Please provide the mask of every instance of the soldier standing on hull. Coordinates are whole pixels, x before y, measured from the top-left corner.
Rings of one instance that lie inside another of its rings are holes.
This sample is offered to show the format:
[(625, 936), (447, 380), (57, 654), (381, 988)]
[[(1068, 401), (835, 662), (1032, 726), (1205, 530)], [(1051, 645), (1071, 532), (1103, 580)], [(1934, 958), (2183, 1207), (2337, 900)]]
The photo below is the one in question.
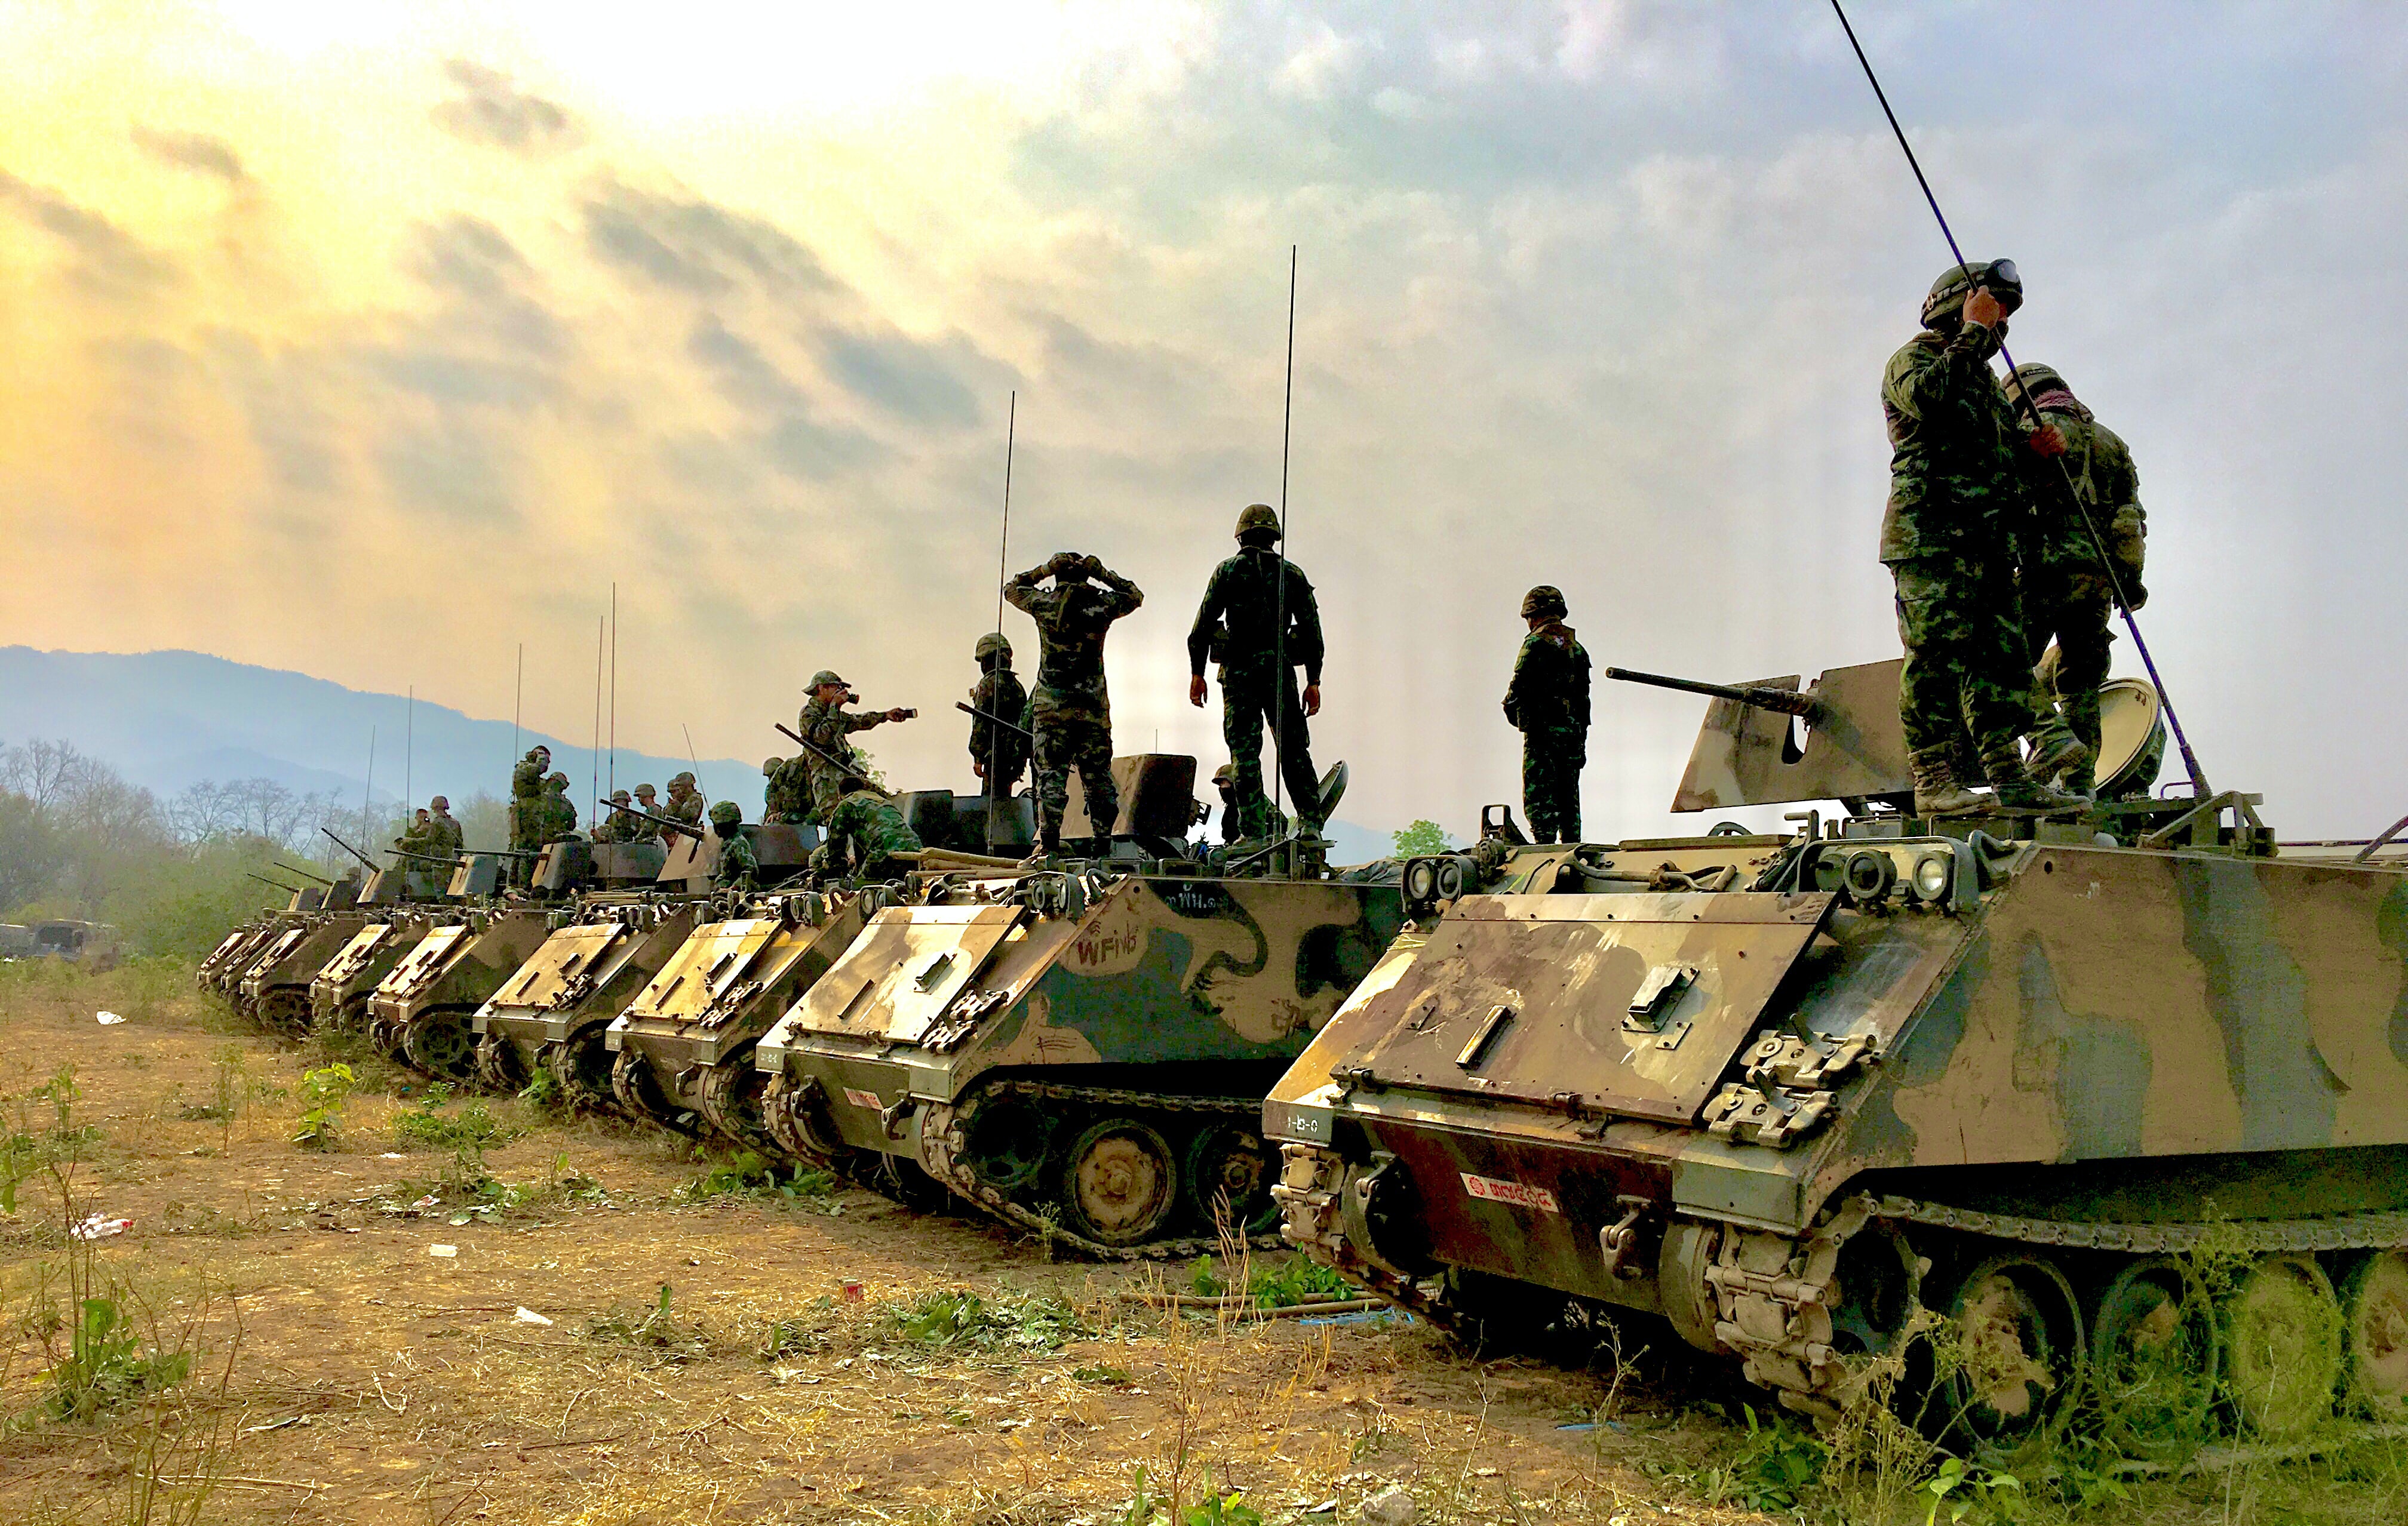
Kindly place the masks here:
[(430, 823), (434, 835), (430, 840), (436, 844), (429, 851), (445, 858), (456, 857), (463, 852), (465, 844), (465, 831), (460, 822), (450, 814), (448, 797), (437, 794), (430, 802)]
[(1542, 584), (1528, 591), (1520, 609), (1530, 632), (1521, 646), (1503, 705), (1506, 719), (1524, 733), (1524, 806), (1536, 844), (1581, 842), (1579, 779), (1585, 759), (1586, 735), (1590, 720), (1591, 661), (1564, 620), (1569, 611), (1560, 591)]
[(666, 806), (659, 814), (681, 822), (697, 824), (702, 820), (704, 801), (697, 788), (695, 775), (688, 771), (681, 771), (670, 780)]
[(575, 836), (579, 814), (566, 793), (570, 782), (565, 773), (553, 772), (543, 780), (543, 793), (538, 802), (538, 819), (541, 823), (539, 847)]
[(968, 745), (975, 774), (983, 783), (983, 792), (990, 801), (1010, 799), (1028, 766), (1032, 738), (1024, 730), (1029, 723), (1027, 692), (1012, 668), (1013, 651), (1008, 640), (998, 633), (982, 636), (974, 648), (982, 677), (968, 696), (974, 713)]
[(1901, 719), (1919, 816), (1961, 814), (1992, 805), (1958, 781), (1951, 751), (1968, 732), (2000, 807), (2016, 810), (2068, 811), (2084, 803), (2031, 779), (2025, 771), (2017, 739), (2029, 726), (2030, 655), (2025, 643), (2014, 580), (2014, 538), (2028, 511), (2022, 457), (2052, 447), (2046, 433), (2028, 441), (1988, 362), (2003, 343), (2006, 315), (2022, 303), (2022, 289), (2011, 261), (1953, 266), (1935, 282), (1923, 308), (1924, 330), (1894, 354), (1885, 371), (1882, 402), (1893, 453), (1892, 484), (1883, 526), (1880, 558), (1893, 572), (1899, 633), (1906, 655), (1901, 674)]
[(713, 889), (746, 891), (752, 889), (759, 873), (757, 856), (751, 840), (740, 832), (741, 810), (733, 801), (722, 801), (710, 808), (710, 830), (719, 842), (719, 855), (713, 873)]
[[(1118, 792), (1111, 777), (1111, 742), (1103, 649), (1111, 623), (1140, 607), (1144, 596), (1135, 584), (1106, 568), (1096, 558), (1066, 551), (1011, 579), (1004, 591), (1009, 603), (1031, 616), (1040, 635), (1040, 665), (1029, 712), (1034, 734), (1039, 822), (1039, 858), (1059, 852), (1070, 769), (1080, 773), (1097, 857), (1106, 853), (1118, 813)], [(1051, 590), (1038, 587), (1048, 577), (1054, 582)]]
[(844, 773), (838, 763), (853, 756), (850, 734), (888, 722), (909, 720), (916, 712), (897, 707), (882, 712), (853, 713), (842, 707), (858, 700), (845, 680), (832, 670), (821, 670), (810, 680), (808, 701), (800, 712), (795, 730), (813, 750), (803, 753), (809, 772), (811, 820), (824, 822), (840, 797)]
[[(1311, 835), (1321, 827), (1321, 787), (1312, 760), (1307, 722), (1321, 707), (1320, 680), (1325, 647), (1313, 591), (1306, 576), (1275, 549), (1282, 536), (1277, 513), (1267, 505), (1256, 504), (1242, 510), (1235, 532), (1241, 549), (1214, 569), (1187, 641), (1191, 668), (1190, 702), (1198, 708), (1206, 704), (1205, 666), (1217, 658), (1222, 689), (1225, 739), (1229, 749), (1242, 825), (1250, 836), (1270, 836), (1270, 803), (1264, 788), (1261, 754), (1265, 727), (1276, 727), (1275, 749), (1300, 826)], [(1299, 702), (1294, 667), (1305, 669), (1306, 683)]]
[[(2029, 655), (2036, 665), (2031, 748), (2027, 765), (2030, 774), (2079, 794), (2092, 794), (2101, 738), (2100, 690), (2108, 677), (2115, 587), (2118, 580), (2136, 609), (2146, 600), (2142, 579), (2146, 529), (2134, 464), (2125, 442), (2096, 420), (2051, 367), (2029, 362), (2016, 368), (2014, 396), (2028, 428), (2054, 430), (2064, 441), (2064, 461), (2081, 502), (2067, 502), (2063, 476), (2038, 457), (2028, 464), (2034, 523), (2023, 545), (2022, 592)], [(2113, 560), (2113, 577), (2101, 558), (2093, 527)], [(2041, 663), (2052, 638), (2057, 649), (2056, 663)]]
[[(552, 763), (549, 748), (538, 744), (514, 766), (511, 783), (511, 802), (509, 809), (509, 849), (522, 855), (533, 853), (540, 846), (544, 814), (542, 804), (544, 777)], [(532, 858), (522, 856), (511, 860), (512, 881), (523, 885), (532, 874)]]

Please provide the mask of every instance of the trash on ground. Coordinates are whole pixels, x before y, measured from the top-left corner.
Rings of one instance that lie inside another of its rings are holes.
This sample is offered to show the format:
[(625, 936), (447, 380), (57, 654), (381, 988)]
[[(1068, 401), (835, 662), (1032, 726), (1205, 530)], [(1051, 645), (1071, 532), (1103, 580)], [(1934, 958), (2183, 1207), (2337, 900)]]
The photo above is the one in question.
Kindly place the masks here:
[(428, 1252), (431, 1256), (448, 1259), (458, 1256), (458, 1247), (448, 1244), (429, 1244)]
[(121, 1024), (128, 1020), (121, 1015), (101, 1009), (96, 1015), (98, 1023), (105, 1026)]
[(129, 1228), (133, 1221), (130, 1218), (109, 1219), (99, 1213), (94, 1213), (71, 1230), (72, 1236), (78, 1240), (90, 1241), (120, 1234)]
[(294, 1415), (279, 1420), (244, 1428), (242, 1433), (251, 1434), (275, 1431), (290, 1427), (309, 1425), (312, 1421), (308, 1415)]
[(538, 1326), (552, 1326), (555, 1321), (522, 1305), (515, 1309), (514, 1319), (519, 1323)]

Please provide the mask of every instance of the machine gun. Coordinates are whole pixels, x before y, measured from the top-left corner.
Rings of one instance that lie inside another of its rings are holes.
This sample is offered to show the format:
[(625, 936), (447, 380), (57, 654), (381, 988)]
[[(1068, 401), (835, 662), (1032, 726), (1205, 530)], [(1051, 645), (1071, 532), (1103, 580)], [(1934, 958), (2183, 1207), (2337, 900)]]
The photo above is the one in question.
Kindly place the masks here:
[(1034, 733), (1028, 728), (981, 710), (967, 703), (956, 702), (954, 707), (975, 718), (1010, 730), (1034, 741)]
[(454, 866), (461, 863), (464, 855), (434, 855), (394, 847), (388, 850), (395, 856), (423, 863), (443, 864)]
[(290, 893), (298, 893), (301, 888), (290, 885), (267, 877), (244, 870), (245, 877)]
[(1821, 716), (1822, 704), (1813, 693), (1758, 686), (1727, 686), (1608, 666), (1601, 670), (1607, 678), (1702, 695), (1812, 720)]
[(322, 832), (356, 859), (371, 873), (380, 872), (383, 867), (328, 828), (321, 827)]
[(285, 864), (279, 861), (271, 861), (271, 865), (283, 872), (291, 873), (322, 885), (331, 886), (335, 881), (294, 866)]

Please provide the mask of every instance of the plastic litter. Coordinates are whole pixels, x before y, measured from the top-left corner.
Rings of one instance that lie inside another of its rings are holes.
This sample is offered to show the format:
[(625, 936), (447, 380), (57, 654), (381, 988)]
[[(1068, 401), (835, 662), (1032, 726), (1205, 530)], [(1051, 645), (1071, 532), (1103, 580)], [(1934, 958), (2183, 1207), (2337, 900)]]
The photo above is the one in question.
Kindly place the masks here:
[(849, 1304), (858, 1304), (865, 1301), (865, 1293), (864, 1285), (858, 1280), (847, 1279), (842, 1282), (840, 1289), (840, 1301)]
[(431, 1256), (447, 1259), (455, 1258), (458, 1254), (458, 1248), (455, 1245), (442, 1244), (429, 1244), (428, 1252)]
[(127, 1020), (123, 1016), (106, 1010), (99, 1010), (96, 1015), (98, 1023), (105, 1026), (122, 1024)]
[(551, 1326), (554, 1323), (552, 1319), (521, 1305), (515, 1309), (514, 1319), (517, 1323), (538, 1326)]
[(72, 1229), (71, 1234), (78, 1240), (90, 1241), (120, 1234), (129, 1228), (133, 1221), (130, 1218), (110, 1219), (95, 1212)]

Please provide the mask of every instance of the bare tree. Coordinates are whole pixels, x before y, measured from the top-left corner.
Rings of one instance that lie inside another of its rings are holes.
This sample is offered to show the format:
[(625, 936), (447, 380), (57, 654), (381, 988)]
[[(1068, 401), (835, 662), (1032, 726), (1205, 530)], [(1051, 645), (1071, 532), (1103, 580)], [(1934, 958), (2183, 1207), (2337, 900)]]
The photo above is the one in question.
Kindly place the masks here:
[(0, 788), (27, 798), (36, 810), (46, 814), (71, 793), (89, 774), (93, 763), (67, 741), (35, 738), (25, 743), (0, 749)]

